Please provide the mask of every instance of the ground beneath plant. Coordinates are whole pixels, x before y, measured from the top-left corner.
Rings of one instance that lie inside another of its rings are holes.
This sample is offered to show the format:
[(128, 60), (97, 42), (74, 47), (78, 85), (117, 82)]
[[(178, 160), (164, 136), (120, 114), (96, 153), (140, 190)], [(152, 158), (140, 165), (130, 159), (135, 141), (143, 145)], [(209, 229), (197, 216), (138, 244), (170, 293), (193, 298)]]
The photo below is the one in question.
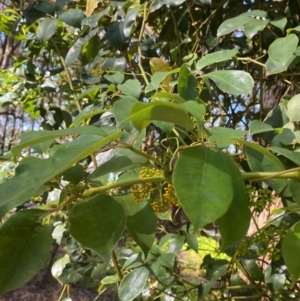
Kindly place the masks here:
[[(58, 301), (64, 287), (56, 281), (52, 276), (50, 272), (46, 272), (45, 270), (41, 270), (33, 279), (23, 286), (15, 290), (5, 293), (1, 298), (0, 296), (0, 301)], [(100, 301), (98, 300), (107, 301), (111, 301), (115, 300), (115, 296), (110, 292), (108, 290), (103, 292), (100, 297), (96, 289), (89, 289), (80, 284), (76, 286), (70, 286), (70, 299), (66, 299), (69, 301)], [(61, 301), (68, 297), (66, 291)]]

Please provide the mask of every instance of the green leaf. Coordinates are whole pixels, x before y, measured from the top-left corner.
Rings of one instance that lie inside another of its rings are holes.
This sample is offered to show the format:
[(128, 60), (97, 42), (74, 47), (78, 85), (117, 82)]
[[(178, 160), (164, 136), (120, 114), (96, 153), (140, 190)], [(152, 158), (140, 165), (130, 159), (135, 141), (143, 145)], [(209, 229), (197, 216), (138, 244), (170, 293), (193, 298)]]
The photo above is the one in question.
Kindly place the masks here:
[(115, 199), (108, 195), (104, 194), (100, 194), (90, 198), (79, 202), (73, 207), (69, 218), (71, 235), (79, 242), (83, 245), (96, 251), (102, 256), (104, 260), (109, 260), (109, 257), (113, 249), (120, 238), (125, 227), (125, 213), (123, 208)]
[(125, 76), (124, 74), (119, 72), (115, 72), (115, 73), (107, 75), (105, 77), (108, 81), (116, 85), (121, 84), (124, 80)]
[(140, 7), (140, 5), (129, 10), (126, 15), (124, 19), (124, 26), (123, 31), (124, 29), (124, 35), (127, 37), (129, 37), (131, 33), (132, 28), (136, 21), (138, 13), (139, 13)]
[(33, 131), (22, 134), (20, 138), (23, 142), (19, 145), (15, 147), (11, 150), (15, 158), (21, 150), (29, 146), (32, 146), (49, 140), (53, 140), (57, 138), (72, 135), (83, 135), (81, 134), (97, 135), (106, 137), (117, 129), (110, 127), (103, 127), (101, 128), (93, 126), (86, 126), (82, 127), (78, 127), (70, 128), (64, 130), (46, 131), (48, 130), (40, 131)]
[(300, 166), (300, 153), (298, 152), (290, 151), (290, 150), (278, 147), (269, 147), (268, 149), (278, 154), (280, 154), (284, 156), (299, 166)]
[(198, 98), (199, 94), (198, 89), (197, 91), (198, 82), (194, 75), (192, 73), (186, 65), (182, 65), (182, 66), (179, 73), (178, 84), (178, 91), (180, 96), (186, 100), (195, 100)]
[(144, 157), (136, 154), (135, 153), (131, 153), (127, 155), (129, 156), (122, 156), (114, 158), (102, 164), (102, 165), (95, 169), (95, 170), (88, 178), (89, 182), (91, 182), (96, 179), (106, 174), (113, 172), (115, 173), (123, 171), (127, 171), (135, 168), (140, 167), (146, 164), (148, 160)]
[(126, 97), (116, 101), (113, 106), (113, 112), (116, 119), (119, 125), (120, 126), (126, 131), (130, 133), (135, 129), (130, 121), (125, 121), (130, 115), (130, 113), (134, 104), (138, 103), (138, 101), (134, 98), (130, 97)]
[(199, 60), (196, 65), (197, 70), (200, 70), (207, 66), (220, 62), (226, 61), (235, 56), (238, 52), (237, 48), (233, 50), (225, 50), (219, 51), (209, 54), (206, 55)]
[(175, 261), (175, 254), (169, 253), (167, 253), (162, 255), (158, 258), (157, 262), (161, 265), (170, 270), (173, 270), (174, 265)]
[(289, 180), (288, 178), (288, 186), (294, 201), (299, 205), (300, 205), (300, 183), (298, 179), (294, 179), (290, 178)]
[[(253, 148), (246, 146), (246, 154), (248, 162), (249, 165), (252, 171), (256, 172), (271, 171), (275, 172), (277, 171), (279, 172), (284, 170), (284, 168), (282, 168), (282, 164), (274, 164), (274, 160), (273, 160), (268, 156), (261, 152), (256, 150)], [(275, 190), (278, 195), (286, 185), (286, 180), (282, 179), (269, 179), (264, 181), (269, 185)]]
[(139, 99), (139, 98), (141, 91), (141, 84), (139, 81), (135, 80), (127, 80), (124, 84), (118, 85), (118, 89), (123, 93), (126, 95), (133, 97), (137, 99)]
[(120, 300), (121, 301), (131, 301), (137, 297), (142, 291), (147, 281), (149, 274), (149, 270), (145, 267), (140, 267), (135, 269), (125, 276), (122, 281), (120, 285), (118, 293)]
[(58, 20), (56, 19), (48, 18), (44, 18), (46, 19), (42, 20), (38, 27), (37, 32), (37, 36), (39, 40), (43, 43), (51, 38), (55, 33), (57, 29), (58, 24)]
[(204, 104), (193, 101), (187, 101), (179, 105), (181, 106), (185, 109), (186, 109), (188, 113), (192, 115), (196, 120), (198, 133), (201, 133), (203, 126), (204, 117), (206, 112), (206, 107)]
[(84, 18), (85, 16), (82, 10), (76, 9), (70, 8), (72, 9), (69, 9), (60, 13), (58, 13), (58, 17), (65, 23), (70, 26), (80, 28), (81, 26), (81, 22)]
[(287, 18), (286, 18), (282, 16), (276, 16), (278, 17), (274, 17), (276, 18), (269, 23), (276, 27), (280, 29), (282, 32), (283, 34), (284, 32), (284, 30), (287, 23)]
[(247, 131), (246, 131), (235, 129), (220, 127), (214, 127), (208, 130), (209, 136), (209, 143), (214, 146), (215, 145), (220, 148), (226, 148), (233, 142), (228, 139), (233, 138), (231, 139), (240, 138), (244, 137), (247, 133)]
[(251, 212), (249, 206), (249, 200), (248, 196), (246, 192), (245, 185), (244, 181), (238, 168), (234, 162), (232, 160), (228, 161), (229, 170), (232, 178), (232, 182), (231, 185), (233, 189), (233, 199), (231, 204), (228, 210), (222, 217), (218, 219), (217, 223), (219, 227), (222, 239), (221, 251), (225, 251), (227, 247), (236, 242), (244, 238), (248, 230), (250, 224), (251, 216)]
[(121, 135), (121, 132), (117, 132), (104, 138), (100, 139), (98, 135), (82, 135), (70, 143), (69, 144), (56, 146), (52, 148), (48, 159), (41, 159), (34, 157), (28, 157), (23, 159), (18, 166), (13, 177), (0, 185), (0, 215), (21, 204), (32, 197), (39, 195), (46, 190), (45, 184), (56, 176), (60, 174), (79, 161), (85, 158), (99, 149), (111, 141), (119, 139)]
[(178, 105), (173, 103), (168, 103), (157, 101), (145, 104), (146, 103), (137, 103), (132, 106), (131, 112), (131, 116), (130, 116), (123, 121), (132, 121), (136, 129), (140, 131), (151, 123), (151, 121), (161, 121), (174, 123), (181, 126), (185, 127), (188, 129), (193, 129), (193, 124), (190, 117), (186, 111)]
[(232, 201), (234, 192), (232, 185), (232, 178), (230, 171), (232, 167), (231, 159), (221, 153), (213, 151), (203, 146), (187, 147), (180, 152), (175, 167), (173, 177), (173, 182), (177, 197), (186, 214), (196, 229), (201, 228), (207, 224), (214, 221), (224, 215), (229, 208)]
[(129, 232), (134, 240), (141, 248), (146, 256), (151, 248), (155, 238), (157, 218), (150, 204), (146, 202), (135, 203), (130, 195), (116, 197), (117, 201), (122, 205), (125, 211), (127, 219), (126, 225)]
[(300, 94), (298, 94), (288, 101), (287, 108), (287, 112), (286, 112), (289, 119), (292, 122), (300, 121)]
[(299, 40), (297, 36), (295, 34), (291, 34), (284, 38), (277, 38), (270, 46), (268, 52), (270, 59), (272, 60), (281, 66), (286, 69), (291, 58), (298, 45)]
[(220, 26), (217, 31), (217, 35), (218, 37), (231, 33), (236, 30), (240, 28), (246, 24), (246, 23), (252, 21), (250, 20), (254, 20), (252, 18), (243, 14), (239, 15), (239, 16), (225, 20)]
[(300, 251), (300, 222), (297, 222), (296, 224), (292, 226), (290, 230), (287, 233), (282, 242), (282, 254), (286, 265), (288, 270), (291, 275), (292, 279), (292, 282), (291, 287), (293, 287), (300, 277), (300, 258), (298, 255)]
[[(175, 256), (178, 256), (185, 242), (185, 236), (179, 235), (175, 235), (171, 238), (167, 253), (170, 253)], [(174, 262), (173, 263), (174, 265)], [(172, 266), (173, 268), (173, 265)]]
[(7, 291), (15, 289), (21, 286), (31, 279), (46, 263), (51, 246), (52, 241), (51, 232), (49, 225), (43, 224), (42, 225), (41, 220), (48, 212), (36, 209), (31, 209), (18, 212), (9, 217), (0, 228), (0, 263), (1, 267), (0, 272), (0, 295)]
[(276, 165), (279, 169), (283, 170), (284, 168), (284, 166), (280, 160), (268, 150), (265, 148), (261, 146), (256, 143), (251, 142), (241, 139), (237, 138), (233, 138), (229, 137), (231, 138), (224, 138), (218, 142), (222, 143), (224, 141), (228, 140), (232, 142), (236, 142), (246, 146), (247, 147), (252, 149), (264, 156), (266, 157)]
[(252, 78), (248, 73), (244, 71), (230, 70), (219, 70), (221, 71), (216, 71), (209, 73), (205, 75), (213, 81), (214, 81), (218, 88), (224, 92), (235, 95), (246, 94), (251, 94), (254, 84), (254, 82)]
[(247, 22), (244, 26), (244, 32), (248, 39), (252, 39), (257, 33), (258, 31), (262, 31), (269, 23), (269, 20), (265, 20), (253, 18), (250, 22)]
[(276, 130), (271, 126), (270, 125), (265, 123), (258, 120), (253, 120), (250, 124), (250, 133), (253, 134), (261, 133), (265, 132), (274, 131)]
[(170, 101), (170, 100), (175, 102), (176, 103), (184, 103), (185, 101), (186, 100), (177, 95), (172, 93), (162, 92), (158, 92), (153, 96), (153, 100), (158, 101), (156, 100), (165, 101)]
[(255, 281), (264, 281), (264, 274), (261, 268), (262, 267), (259, 267), (255, 260), (251, 259), (249, 260), (242, 260), (242, 264), (243, 263), (252, 279)]

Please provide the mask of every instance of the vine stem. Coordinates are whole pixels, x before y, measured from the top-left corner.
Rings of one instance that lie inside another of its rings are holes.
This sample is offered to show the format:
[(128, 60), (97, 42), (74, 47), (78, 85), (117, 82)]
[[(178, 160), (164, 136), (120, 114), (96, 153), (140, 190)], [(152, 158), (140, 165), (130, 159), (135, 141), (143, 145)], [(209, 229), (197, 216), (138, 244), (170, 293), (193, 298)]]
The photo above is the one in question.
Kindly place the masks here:
[(295, 168), (279, 172), (243, 172), (241, 173), (244, 180), (262, 181), (265, 180), (272, 178), (286, 178), (284, 179), (290, 178), (294, 178), (299, 179), (300, 177), (300, 167)]
[(86, 197), (90, 197), (100, 193), (111, 189), (116, 188), (127, 186), (131, 186), (137, 184), (151, 182), (160, 182), (168, 180), (163, 176), (158, 176), (156, 177), (150, 177), (146, 178), (129, 180), (121, 182), (114, 183), (98, 187), (93, 187), (88, 189), (83, 192), (81, 196), (85, 198)]
[(149, 80), (148, 79), (145, 71), (142, 65), (142, 58), (141, 43), (143, 35), (145, 28), (147, 17), (147, 1), (144, 5), (143, 12), (143, 19), (140, 31), (138, 42), (138, 65), (141, 72), (141, 74), (144, 80), (147, 85), (149, 84)]
[(82, 110), (79, 101), (77, 100), (77, 96), (76, 96), (70, 73), (68, 68), (63, 57), (62, 56), (58, 46), (57, 45), (53, 38), (52, 37), (51, 41), (59, 58), (64, 69), (66, 73), (67, 81), (70, 89), (73, 95), (75, 102), (77, 108), (80, 113)]

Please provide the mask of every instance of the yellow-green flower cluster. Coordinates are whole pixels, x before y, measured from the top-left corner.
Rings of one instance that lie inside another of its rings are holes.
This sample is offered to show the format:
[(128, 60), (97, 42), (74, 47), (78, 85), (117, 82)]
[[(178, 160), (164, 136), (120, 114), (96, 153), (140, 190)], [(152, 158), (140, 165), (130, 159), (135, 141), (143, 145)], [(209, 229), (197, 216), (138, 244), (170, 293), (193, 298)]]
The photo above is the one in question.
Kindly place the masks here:
[[(136, 203), (140, 203), (141, 202), (145, 199), (149, 198), (150, 194), (152, 190), (152, 183), (150, 182), (145, 182), (147, 183), (142, 183), (133, 185), (131, 188), (131, 192), (133, 199)], [(139, 179), (148, 178), (159, 176), (160, 176), (160, 170), (154, 167), (151, 168), (147, 167), (143, 167), (140, 172)]]
[(274, 198), (270, 190), (266, 188), (262, 188), (258, 189), (247, 184), (246, 188), (250, 201), (250, 207), (254, 209), (255, 212), (260, 213), (266, 208), (268, 208), (274, 202)]
[(172, 184), (168, 184), (165, 188), (164, 186), (164, 191), (161, 196), (160, 200), (156, 201), (151, 204), (156, 214), (165, 212), (171, 208), (173, 206), (178, 206), (179, 208), (179, 204), (175, 194), (174, 188)]

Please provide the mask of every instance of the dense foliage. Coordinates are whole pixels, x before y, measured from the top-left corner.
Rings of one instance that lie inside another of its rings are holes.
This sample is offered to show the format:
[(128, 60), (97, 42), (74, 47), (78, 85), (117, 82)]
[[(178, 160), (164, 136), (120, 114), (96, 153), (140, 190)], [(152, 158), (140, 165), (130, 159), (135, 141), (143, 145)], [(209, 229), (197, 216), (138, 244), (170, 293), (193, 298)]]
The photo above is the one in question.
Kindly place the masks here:
[[(51, 264), (53, 277), (66, 286), (83, 280), (96, 283), (100, 294), (107, 287), (116, 286), (121, 301), (141, 300), (299, 300), (300, 253), (300, 160), (299, 147), (300, 95), (298, 91), (300, 9), (297, 1), (218, 1), (202, 0), (108, 1), (82, 0), (74, 2), (68, 0), (25, 2), (16, 0), (9, 3), (2, 2), (0, 17), (0, 39), (12, 45), (10, 53), (1, 49), (1, 108), (17, 108), (40, 120), (39, 130), (24, 126), (20, 141), (11, 141), (4, 133), (2, 143), (13, 147), (1, 156), (0, 213), (0, 295), (23, 285), (44, 267)], [(206, 254), (198, 268), (199, 276), (190, 277), (181, 271), (179, 256), (183, 250), (199, 251), (207, 241), (215, 241), (216, 249)], [(257, 216), (266, 213), (276, 200), (281, 203), (263, 223), (257, 223)], [(49, 255), (58, 245), (59, 250), (52, 263)], [(124, 248), (124, 240), (130, 241), (131, 248)]]

